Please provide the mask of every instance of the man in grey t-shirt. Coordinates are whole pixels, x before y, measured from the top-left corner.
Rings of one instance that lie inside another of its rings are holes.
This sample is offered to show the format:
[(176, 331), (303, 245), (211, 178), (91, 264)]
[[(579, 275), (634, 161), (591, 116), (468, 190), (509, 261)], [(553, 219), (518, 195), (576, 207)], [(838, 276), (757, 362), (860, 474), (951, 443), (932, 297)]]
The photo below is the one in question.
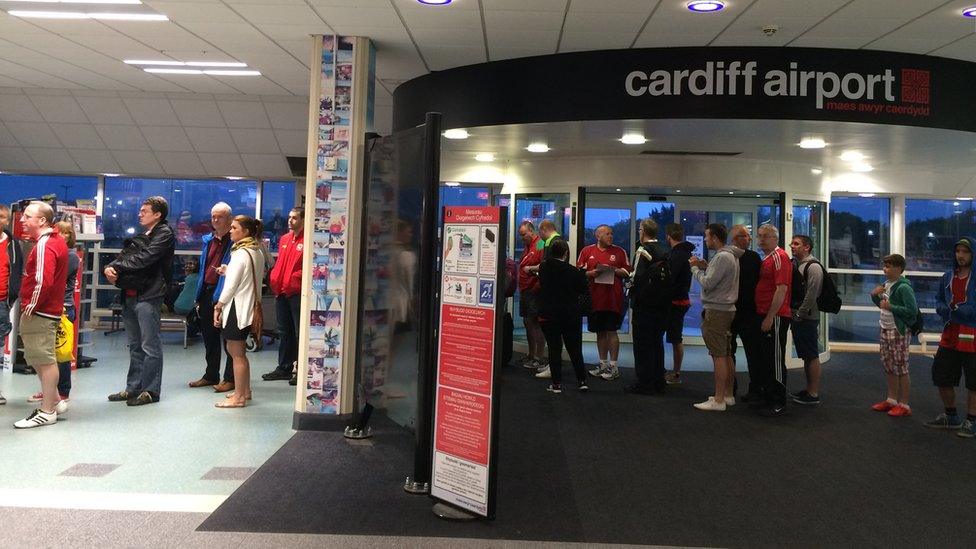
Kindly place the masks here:
[(800, 279), (793, 282), (793, 294), (791, 299), (792, 317), (791, 329), (797, 356), (803, 360), (806, 379), (806, 389), (790, 396), (797, 404), (814, 405), (820, 404), (819, 391), (821, 368), (819, 357), (819, 320), (820, 312), (817, 305), (817, 299), (821, 291), (825, 269), (812, 254), (813, 242), (808, 235), (795, 235), (792, 240), (790, 246)]

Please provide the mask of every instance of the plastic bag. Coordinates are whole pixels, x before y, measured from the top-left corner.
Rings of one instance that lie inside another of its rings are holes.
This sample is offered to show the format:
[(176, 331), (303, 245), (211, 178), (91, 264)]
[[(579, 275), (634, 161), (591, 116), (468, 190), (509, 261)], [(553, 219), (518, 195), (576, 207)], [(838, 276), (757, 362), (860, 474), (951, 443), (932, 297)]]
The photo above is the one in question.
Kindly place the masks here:
[(58, 326), (55, 345), (56, 361), (60, 363), (74, 361), (74, 329), (73, 324), (66, 315), (62, 315)]

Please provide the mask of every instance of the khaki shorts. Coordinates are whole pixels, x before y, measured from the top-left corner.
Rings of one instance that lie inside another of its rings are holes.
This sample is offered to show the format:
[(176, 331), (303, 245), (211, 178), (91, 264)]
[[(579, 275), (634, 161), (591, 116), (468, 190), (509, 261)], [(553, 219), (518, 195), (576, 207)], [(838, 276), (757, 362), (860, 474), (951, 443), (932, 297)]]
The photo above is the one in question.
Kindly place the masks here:
[(20, 319), (19, 332), (24, 344), (24, 358), (29, 366), (56, 364), (55, 348), (57, 331), (60, 320), (52, 319), (37, 315), (22, 315)]
[(735, 314), (734, 311), (725, 311), (706, 309), (704, 312), (704, 319), (701, 325), (701, 333), (709, 354), (714, 357), (728, 357), (731, 353), (731, 325)]

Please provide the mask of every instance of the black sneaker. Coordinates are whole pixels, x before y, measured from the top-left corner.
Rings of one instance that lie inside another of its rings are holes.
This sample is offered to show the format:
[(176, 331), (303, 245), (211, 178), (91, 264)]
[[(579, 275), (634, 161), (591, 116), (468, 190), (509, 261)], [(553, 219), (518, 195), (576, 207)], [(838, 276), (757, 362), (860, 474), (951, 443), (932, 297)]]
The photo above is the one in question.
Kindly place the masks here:
[(786, 405), (773, 405), (762, 408), (759, 412), (760, 415), (764, 417), (779, 417), (785, 415), (786, 411)]
[(113, 402), (124, 402), (130, 399), (130, 394), (125, 390), (124, 390), (108, 395), (108, 401)]
[(791, 395), (791, 398), (795, 403), (803, 405), (819, 405), (821, 401), (819, 396), (813, 397), (805, 390), (798, 393)]
[(297, 386), (297, 374), (292, 374), (290, 380), (289, 378), (288, 384), (291, 386)]
[(579, 382), (578, 387), (579, 391), (583, 392), (587, 392), (589, 389), (588, 385), (585, 380)]
[(261, 376), (263, 380), (267, 381), (286, 380), (290, 380), (292, 376), (291, 372), (289, 371), (278, 369), (276, 369)]
[(655, 394), (655, 389), (643, 386), (638, 383), (634, 383), (629, 385), (624, 388), (624, 391), (631, 394), (644, 395), (651, 395)]
[(127, 401), (127, 406), (139, 406), (152, 403), (158, 402), (158, 398), (147, 391), (142, 391), (137, 397), (131, 398)]

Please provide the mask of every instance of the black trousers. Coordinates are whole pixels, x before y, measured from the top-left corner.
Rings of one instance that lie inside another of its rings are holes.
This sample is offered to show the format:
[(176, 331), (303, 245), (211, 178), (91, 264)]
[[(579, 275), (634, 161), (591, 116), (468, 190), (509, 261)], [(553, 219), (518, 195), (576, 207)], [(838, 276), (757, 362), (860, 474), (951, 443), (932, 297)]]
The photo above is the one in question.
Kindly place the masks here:
[(290, 296), (280, 295), (276, 297), (276, 316), (277, 328), (280, 338), (278, 353), (278, 362), (277, 369), (283, 372), (291, 373), (294, 365), (298, 358), (298, 342), (301, 302), (301, 294)]
[(209, 381), (216, 382), (220, 381), (220, 373), (221, 355), (222, 349), (226, 357), (226, 362), (223, 381), (234, 382), (232, 358), (226, 351), (225, 344), (221, 337), (221, 329), (214, 326), (214, 294), (215, 286), (210, 286), (205, 284), (200, 297), (199, 306), (200, 329), (205, 348), (206, 369), (203, 378)]
[(553, 384), (561, 384), (562, 352), (564, 342), (578, 382), (585, 381), (586, 377), (582, 354), (582, 320), (580, 316), (575, 316), (550, 319), (540, 322), (548, 347), (549, 366)]
[(757, 371), (760, 375), (760, 381), (764, 398), (767, 403), (776, 406), (785, 406), (787, 401), (787, 391), (786, 382), (787, 378), (786, 361), (786, 339), (789, 332), (790, 318), (776, 317), (772, 329), (768, 332), (761, 332), (760, 340), (761, 366)]
[(664, 337), (667, 327), (667, 315), (656, 311), (632, 309), (632, 331), (635, 368), (638, 386), (645, 389), (660, 389), (666, 386), (665, 376)]
[(734, 362), (737, 345), (736, 337), (741, 338), (747, 362), (747, 367), (749, 374), (749, 380), (748, 393), (752, 395), (761, 395), (764, 388), (757, 382), (763, 375), (757, 371), (762, 363), (761, 346), (761, 328), (762, 318), (754, 313), (745, 313), (735, 315), (732, 326), (732, 356)]

